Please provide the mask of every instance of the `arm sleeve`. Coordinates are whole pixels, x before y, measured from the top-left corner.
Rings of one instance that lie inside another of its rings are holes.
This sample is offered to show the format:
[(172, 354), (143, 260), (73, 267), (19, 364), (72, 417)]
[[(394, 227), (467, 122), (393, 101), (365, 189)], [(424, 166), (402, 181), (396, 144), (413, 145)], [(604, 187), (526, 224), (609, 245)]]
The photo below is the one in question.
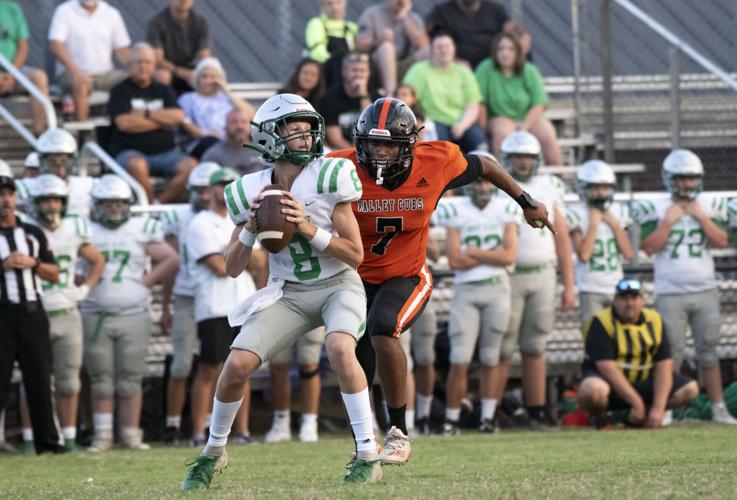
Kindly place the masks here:
[(243, 178), (231, 183), (226, 186), (224, 194), (229, 216), (235, 225), (248, 221), (250, 217), (250, 204), (247, 198), (243, 183)]
[(63, 4), (56, 8), (51, 21), (49, 29), (48, 40), (54, 41), (65, 42), (68, 36), (69, 30), (69, 26), (63, 18)]
[(114, 25), (113, 48), (116, 49), (127, 47), (131, 45), (130, 37), (123, 18), (119, 11), (116, 11)]
[(605, 360), (615, 360), (615, 353), (612, 341), (598, 318), (595, 318), (591, 321), (586, 339), (585, 348), (585, 355), (587, 359), (593, 362)]
[(672, 358), (670, 341), (668, 333), (666, 329), (665, 324), (663, 324), (662, 339), (661, 343), (653, 359), (657, 362)]
[(222, 253), (223, 249), (217, 243), (208, 233), (206, 220), (199, 218), (192, 222), (187, 232), (186, 245), (188, 255), (192, 262), (198, 262), (203, 258), (213, 254), (217, 254)]
[(125, 94), (122, 86), (117, 86), (111, 91), (107, 107), (109, 113), (112, 121), (114, 121), (117, 116), (130, 112), (131, 108), (130, 99)]
[(474, 155), (463, 155), (460, 150), (456, 145), (451, 145), (455, 148), (450, 150), (457, 154), (451, 154), (451, 160), (446, 164), (445, 173), (446, 185), (443, 191), (463, 186), (472, 182), (479, 178), (482, 173), (482, 168), (480, 160)]
[(549, 99), (544, 87), (544, 82), (542, 76), (537, 67), (530, 63), (526, 63), (524, 70), (525, 80), (530, 93), (530, 105), (534, 106), (547, 103)]

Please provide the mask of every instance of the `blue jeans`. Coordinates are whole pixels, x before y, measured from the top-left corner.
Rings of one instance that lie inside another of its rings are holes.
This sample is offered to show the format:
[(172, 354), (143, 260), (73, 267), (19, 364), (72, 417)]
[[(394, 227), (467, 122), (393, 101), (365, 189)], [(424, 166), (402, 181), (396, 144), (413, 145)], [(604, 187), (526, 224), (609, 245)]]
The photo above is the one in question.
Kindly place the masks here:
[(487, 143), (486, 134), (478, 123), (474, 123), (464, 134), (460, 139), (453, 139), (450, 131), (451, 127), (440, 123), (436, 121), (435, 124), (439, 141), (440, 140), (449, 141), (457, 144), (464, 153), (466, 153), (478, 149), (482, 146), (486, 146)]
[(173, 177), (176, 173), (179, 163), (187, 157), (183, 152), (174, 149), (153, 155), (147, 155), (139, 151), (131, 149), (126, 149), (117, 154), (115, 158), (116, 162), (127, 169), (129, 160), (135, 157), (141, 157), (147, 162), (149, 169), (151, 175), (167, 177)]

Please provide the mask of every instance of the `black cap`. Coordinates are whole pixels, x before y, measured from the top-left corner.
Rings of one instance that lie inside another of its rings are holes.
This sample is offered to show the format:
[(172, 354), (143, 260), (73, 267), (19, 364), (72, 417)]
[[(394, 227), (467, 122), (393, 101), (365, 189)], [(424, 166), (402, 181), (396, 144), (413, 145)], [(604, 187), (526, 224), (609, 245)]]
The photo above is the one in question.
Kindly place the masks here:
[(642, 284), (640, 280), (632, 278), (622, 278), (617, 284), (615, 290), (615, 294), (618, 295), (628, 294), (635, 295), (642, 295)]
[(15, 182), (13, 178), (8, 176), (0, 176), (0, 188), (6, 187), (10, 187), (15, 192), (16, 188)]

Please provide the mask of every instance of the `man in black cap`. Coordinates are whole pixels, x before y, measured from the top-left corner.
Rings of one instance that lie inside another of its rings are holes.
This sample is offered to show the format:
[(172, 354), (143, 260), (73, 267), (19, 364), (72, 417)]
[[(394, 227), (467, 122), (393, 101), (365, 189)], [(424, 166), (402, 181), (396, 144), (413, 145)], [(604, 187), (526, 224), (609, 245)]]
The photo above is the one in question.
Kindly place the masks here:
[(15, 184), (11, 177), (0, 175), (0, 281), (0, 382), (0, 409), (4, 408), (10, 385), (14, 361), (18, 360), (28, 401), (34, 435), (34, 442), (37, 453), (51, 452), (60, 453), (65, 450), (59, 443), (58, 434), (54, 423), (50, 389), (51, 355), (48, 320), (41, 302), (41, 279), (55, 284), (59, 278), (59, 269), (43, 232), (39, 227), (19, 221), (15, 214), (16, 205)]
[(662, 427), (666, 409), (689, 404), (698, 394), (699, 389), (696, 381), (681, 374), (673, 373), (670, 345), (661, 316), (657, 311), (644, 307), (641, 281), (625, 277), (616, 286), (613, 305), (599, 312), (584, 324), (582, 329), (585, 340), (585, 354), (582, 369), (582, 380), (578, 390), (579, 404), (582, 409), (596, 416), (604, 414), (607, 409), (629, 409), (628, 422), (632, 426)]

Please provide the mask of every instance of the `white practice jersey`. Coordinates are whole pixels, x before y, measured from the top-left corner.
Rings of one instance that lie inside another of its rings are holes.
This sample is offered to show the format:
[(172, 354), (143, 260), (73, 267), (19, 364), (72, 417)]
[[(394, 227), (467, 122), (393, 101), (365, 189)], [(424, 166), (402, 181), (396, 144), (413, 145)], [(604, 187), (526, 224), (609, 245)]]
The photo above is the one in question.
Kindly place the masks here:
[(92, 222), (92, 236), (91, 241), (102, 253), (106, 262), (104, 271), (100, 281), (81, 305), (82, 312), (88, 313), (105, 312), (113, 314), (129, 314), (147, 311), (150, 299), (150, 290), (144, 285), (143, 280), (147, 264), (146, 246), (150, 243), (163, 241), (163, 233), (159, 221), (148, 217), (131, 217), (127, 222), (115, 229), (110, 229), (96, 222)]
[(67, 180), (68, 191), (69, 193), (67, 205), (67, 215), (76, 215), (84, 218), (89, 219), (90, 215), (92, 202), (90, 193), (94, 182), (94, 178), (85, 176), (69, 176)]
[[(653, 255), (655, 294), (682, 294), (699, 292), (712, 289), (717, 286), (714, 262), (705, 234), (699, 222), (690, 215), (684, 215), (672, 225), (667, 243), (664, 249)], [(655, 229), (660, 220), (662, 220), (669, 206), (673, 203), (669, 197), (652, 200), (642, 200), (634, 203), (632, 209), (632, 220), (641, 227), (641, 241)], [(704, 212), (720, 227), (725, 227), (728, 219), (727, 200), (722, 197), (701, 192), (696, 199)]]
[(90, 242), (91, 232), (89, 222), (84, 218), (73, 216), (67, 216), (62, 219), (60, 225), (53, 231), (36, 222), (35, 224), (42, 228), (48, 240), (55, 257), (55, 261), (60, 270), (58, 283), (43, 282), (43, 295), (42, 300), (44, 307), (48, 312), (77, 307), (78, 292), (74, 280), (79, 248)]
[(729, 227), (731, 232), (737, 231), (737, 198), (733, 198), (729, 200), (728, 207)]
[[(593, 250), (588, 263), (576, 260), (575, 268), (576, 284), (579, 291), (591, 293), (607, 294), (612, 295), (616, 286), (623, 276), (622, 261), (622, 256), (617, 245), (614, 233), (608, 224), (601, 222), (597, 227)], [(566, 216), (567, 225), (570, 232), (577, 230), (586, 238), (589, 225), (589, 207), (583, 203), (578, 203), (568, 208)], [(630, 225), (629, 209), (626, 204), (615, 202), (610, 206), (609, 210), (624, 229)]]
[(180, 264), (172, 292), (176, 295), (194, 297), (194, 286), (188, 268), (189, 258), (186, 243), (187, 233), (188, 227), (195, 213), (190, 206), (186, 206), (179, 209), (174, 209), (168, 212), (163, 212), (162, 217), (163, 231), (165, 236), (177, 236)]
[[(461, 245), (471, 245), (484, 250), (490, 250), (503, 244), (505, 228), (508, 224), (513, 224), (519, 227), (524, 224), (522, 211), (518, 204), (506, 196), (493, 195), (490, 201), (483, 209), (479, 209), (467, 196), (441, 199), (435, 212), (435, 219), (440, 226), (459, 230)], [(464, 283), (484, 280), (508, 273), (506, 267), (482, 264), (471, 269), (455, 271), (455, 283)]]
[[(306, 217), (315, 225), (335, 234), (332, 218), (334, 207), (340, 202), (352, 202), (360, 199), (362, 188), (353, 164), (349, 159), (320, 157), (305, 166), (295, 180), (290, 192), (303, 203)], [(269, 255), (270, 272), (271, 276), (294, 282), (309, 282), (327, 278), (349, 268), (348, 265), (314, 248), (304, 236), (295, 233), (291, 243), (278, 253)], [(226, 201), (231, 219), (237, 224), (249, 219), (251, 205), (264, 186), (272, 184), (273, 167), (247, 175), (227, 186), (225, 192)]]
[(249, 273), (244, 272), (234, 279), (227, 276), (221, 277), (214, 274), (201, 260), (213, 254), (222, 255), (229, 242), (233, 230), (235, 226), (226, 215), (221, 216), (209, 210), (204, 210), (194, 216), (188, 228), (187, 233), (186, 245), (189, 258), (189, 274), (194, 291), (195, 318), (197, 322), (212, 318), (227, 317), (237, 304), (255, 292), (255, 285)]
[[(518, 252), (516, 266), (528, 267), (546, 264), (557, 261), (554, 237), (550, 230), (533, 228), (526, 223), (521, 224), (518, 243)], [(556, 212), (565, 217), (565, 206), (563, 198), (565, 191), (565, 186), (559, 178), (548, 174), (541, 174), (535, 176), (526, 183), (519, 183), (521, 187), (535, 199), (544, 204), (548, 212), (548, 219), (554, 223)], [(504, 192), (502, 196), (509, 198)]]

